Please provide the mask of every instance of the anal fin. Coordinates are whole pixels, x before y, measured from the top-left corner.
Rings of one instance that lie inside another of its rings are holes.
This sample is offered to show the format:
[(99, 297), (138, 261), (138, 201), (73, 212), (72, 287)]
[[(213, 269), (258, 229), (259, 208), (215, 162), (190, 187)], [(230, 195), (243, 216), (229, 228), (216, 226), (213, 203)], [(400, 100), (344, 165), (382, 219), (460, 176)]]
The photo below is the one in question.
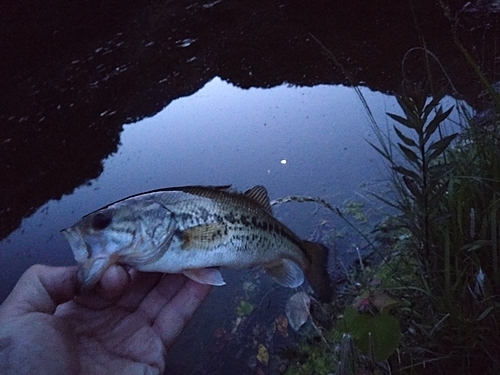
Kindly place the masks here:
[(304, 278), (304, 274), (301, 268), (294, 262), (288, 259), (282, 259), (279, 263), (274, 265), (265, 267), (266, 272), (270, 274), (280, 285), (291, 288), (295, 288), (303, 284)]
[(226, 284), (223, 278), (221, 273), (218, 269), (214, 268), (201, 268), (197, 269), (187, 269), (183, 271), (184, 275), (192, 280), (202, 284), (212, 285), (217, 286), (221, 286)]

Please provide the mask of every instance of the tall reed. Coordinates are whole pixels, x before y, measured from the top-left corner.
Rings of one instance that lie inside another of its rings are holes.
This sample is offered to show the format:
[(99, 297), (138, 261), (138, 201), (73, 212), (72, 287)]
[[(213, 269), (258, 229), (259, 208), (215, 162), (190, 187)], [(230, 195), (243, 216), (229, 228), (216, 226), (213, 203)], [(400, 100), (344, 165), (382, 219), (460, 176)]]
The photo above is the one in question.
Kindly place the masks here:
[(463, 121), (461, 134), (440, 135), (440, 127), (454, 108), (443, 110), (440, 104), (444, 94), (430, 95), (425, 86), (405, 84), (398, 101), (404, 116), (387, 114), (397, 123), (394, 127), (396, 142), (379, 137), (380, 145), (371, 144), (389, 164), (393, 172), (392, 181), (395, 200), (380, 197), (397, 209), (397, 220), (411, 232), (412, 241), (407, 241), (408, 246), (404, 256), (418, 260), (413, 270), (416, 275), (417, 285), (404, 285), (400, 288), (413, 303), (413, 308), (404, 312), (405, 318), (415, 332), (411, 341), (418, 347), (427, 349), (420, 352), (423, 364), (430, 360), (436, 371), (453, 371), (457, 373), (485, 373), (500, 368), (500, 284), (499, 263), (500, 157), (499, 114), (491, 109), (487, 121), (480, 124), (460, 107)]

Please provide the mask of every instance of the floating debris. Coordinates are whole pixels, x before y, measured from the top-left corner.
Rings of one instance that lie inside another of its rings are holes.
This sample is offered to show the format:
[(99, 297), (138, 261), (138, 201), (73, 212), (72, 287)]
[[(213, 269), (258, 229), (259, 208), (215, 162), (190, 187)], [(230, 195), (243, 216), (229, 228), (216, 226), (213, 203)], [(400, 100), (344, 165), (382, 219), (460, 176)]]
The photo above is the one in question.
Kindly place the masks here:
[(267, 349), (263, 344), (259, 344), (258, 349), (257, 360), (265, 366), (267, 366), (267, 365), (269, 361), (269, 353)]
[(289, 300), (286, 305), (285, 312), (291, 327), (297, 332), (307, 320), (310, 316), (310, 305), (311, 301), (309, 295), (304, 292), (296, 292)]
[(254, 306), (250, 303), (246, 301), (241, 301), (241, 302), (237, 308), (237, 315), (241, 317), (251, 314), (254, 309)]
[(277, 331), (280, 332), (281, 335), (286, 338), (288, 337), (288, 320), (284, 315), (280, 315), (275, 319), (275, 323)]

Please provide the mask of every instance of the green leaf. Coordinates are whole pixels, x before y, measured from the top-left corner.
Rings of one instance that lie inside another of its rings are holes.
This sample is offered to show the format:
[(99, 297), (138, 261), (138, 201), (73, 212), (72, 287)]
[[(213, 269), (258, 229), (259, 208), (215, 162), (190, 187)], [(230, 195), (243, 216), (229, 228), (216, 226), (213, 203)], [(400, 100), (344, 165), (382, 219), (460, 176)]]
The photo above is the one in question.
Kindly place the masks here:
[(432, 111), (437, 107), (444, 96), (444, 90), (443, 92), (438, 94), (432, 98), (432, 99), (425, 107), (423, 111), (424, 113), (424, 118), (427, 118)]
[(414, 147), (418, 147), (416, 143), (413, 139), (410, 138), (405, 136), (398, 128), (394, 126), (394, 129), (398, 137), (408, 146)]
[(393, 202), (392, 202), (381, 195), (373, 193), (368, 193), (372, 196), (384, 203), (391, 207), (396, 208), (394, 209), (399, 209), (399, 205), (397, 203)]
[(434, 179), (441, 179), (445, 176), (449, 175), (449, 174), (453, 169), (453, 165), (449, 163), (443, 163), (439, 164), (435, 164), (428, 167), (428, 176), (429, 174), (431, 180)]
[(401, 166), (396, 166), (391, 168), (398, 173), (403, 174), (401, 175), (407, 176), (411, 178), (420, 184), (421, 183), (421, 179), (419, 175), (417, 173), (406, 168)]
[(352, 335), (358, 349), (367, 355), (373, 354), (374, 360), (379, 361), (385, 360), (392, 354), (393, 354), (399, 345), (402, 335), (398, 320), (394, 317), (386, 313), (379, 313), (374, 315), (368, 314), (361, 314), (357, 313), (349, 316), (349, 319), (345, 318), (347, 331)]
[(238, 307), (237, 308), (237, 314), (238, 316), (243, 317), (248, 315), (253, 312), (254, 307), (252, 304), (246, 301), (241, 301)]
[(415, 129), (417, 130), (421, 130), (422, 126), (421, 122), (415, 110), (415, 107), (413, 102), (407, 98), (398, 96), (397, 99), (399, 105), (403, 111), (406, 116), (406, 120), (410, 122), (410, 127)]
[(390, 162), (392, 163), (392, 159), (389, 154), (385, 151), (381, 150), (380, 148), (376, 146), (372, 143), (368, 141), (369, 145), (373, 147), (379, 154)]
[(350, 305), (346, 306), (343, 315), (343, 319), (340, 321), (344, 323), (344, 328), (346, 332), (350, 332), (349, 326), (350, 327), (351, 327), (356, 318), (359, 314), (356, 309), (353, 306)]
[(389, 313), (391, 309), (402, 305), (404, 304), (400, 301), (394, 299), (385, 293), (381, 292), (373, 295), (373, 303), (381, 313)]
[(411, 96), (412, 100), (413, 103), (416, 110), (419, 114), (423, 113), (424, 108), (425, 104), (427, 101), (427, 89), (423, 87), (419, 88), (416, 88), (416, 89)]
[(453, 109), (454, 108), (453, 106), (443, 113), (441, 107), (438, 109), (436, 114), (432, 120), (430, 122), (426, 128), (424, 132), (424, 143), (428, 141), (432, 135), (437, 129), (441, 122), (445, 120), (449, 115)]
[(415, 198), (417, 201), (421, 199), (423, 194), (421, 186), (420, 186), (412, 179), (406, 176), (403, 176), (403, 181), (405, 185), (410, 192)]
[(402, 335), (398, 320), (389, 314), (381, 313), (374, 316), (374, 332), (373, 342), (374, 356), (377, 361), (386, 360), (396, 350), (399, 345)]
[(439, 126), (441, 122), (436, 120), (441, 117), (439, 116), (442, 115), (442, 109), (441, 107), (436, 110), (436, 114), (432, 120), (430, 122), (425, 129), (424, 134), (424, 143), (427, 142), (431, 135), (436, 131)]
[(472, 243), (462, 246), (461, 250), (468, 251), (466, 252), (476, 251), (484, 247), (490, 246), (491, 243), (490, 240), (477, 240)]
[(495, 307), (496, 306), (491, 306), (484, 310), (483, 312), (477, 319), (477, 321), (480, 321), (486, 317)]
[(455, 133), (438, 140), (440, 141), (435, 142), (430, 146), (426, 152), (427, 160), (429, 163), (435, 159), (446, 150), (446, 149), (449, 145), (455, 138), (455, 137), (459, 134)]
[(448, 189), (448, 181), (446, 181), (438, 185), (438, 186), (437, 190), (433, 191), (429, 200), (429, 206), (431, 207), (435, 207), (446, 192)]
[(394, 120), (409, 128), (414, 129), (415, 129), (415, 127), (413, 123), (408, 119), (395, 114), (389, 113), (386, 114)]
[(420, 167), (421, 165), (420, 161), (416, 153), (407, 147), (399, 143), (397, 144), (407, 159), (414, 164)]

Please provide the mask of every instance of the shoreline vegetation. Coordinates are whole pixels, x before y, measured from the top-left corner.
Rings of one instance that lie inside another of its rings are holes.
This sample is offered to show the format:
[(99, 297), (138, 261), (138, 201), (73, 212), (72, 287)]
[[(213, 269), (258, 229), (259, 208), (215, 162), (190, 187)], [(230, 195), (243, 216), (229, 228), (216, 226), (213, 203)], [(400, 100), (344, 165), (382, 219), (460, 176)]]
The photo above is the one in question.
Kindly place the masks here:
[[(303, 329), (302, 342), (297, 347), (285, 349), (283, 356), (289, 359), (289, 367), (286, 373), (291, 375), (308, 374), (498, 374), (500, 369), (500, 91), (494, 79), (489, 79), (456, 38), (455, 42), (484, 88), (482, 109), (474, 113), (458, 100), (455, 106), (443, 107), (443, 85), (432, 81), (432, 76), (423, 84), (404, 81), (400, 93), (396, 95), (402, 115), (388, 113), (391, 128), (387, 133), (373, 123), (378, 142), (370, 144), (385, 161), (389, 171), (388, 192), (372, 193), (372, 197), (389, 207), (392, 213), (369, 229), (357, 232), (368, 242), (379, 259), (376, 263), (367, 264), (361, 256), (354, 270), (349, 270), (334, 307), (330, 306), (329, 317), (333, 324), (327, 327), (311, 313), (312, 325)], [(281, 201), (315, 202), (331, 211), (352, 226), (344, 212), (320, 198), (302, 197), (288, 197)], [(456, 133), (446, 134), (443, 126), (454, 110), (457, 114)], [(433, 55), (422, 46), (426, 58)]]

